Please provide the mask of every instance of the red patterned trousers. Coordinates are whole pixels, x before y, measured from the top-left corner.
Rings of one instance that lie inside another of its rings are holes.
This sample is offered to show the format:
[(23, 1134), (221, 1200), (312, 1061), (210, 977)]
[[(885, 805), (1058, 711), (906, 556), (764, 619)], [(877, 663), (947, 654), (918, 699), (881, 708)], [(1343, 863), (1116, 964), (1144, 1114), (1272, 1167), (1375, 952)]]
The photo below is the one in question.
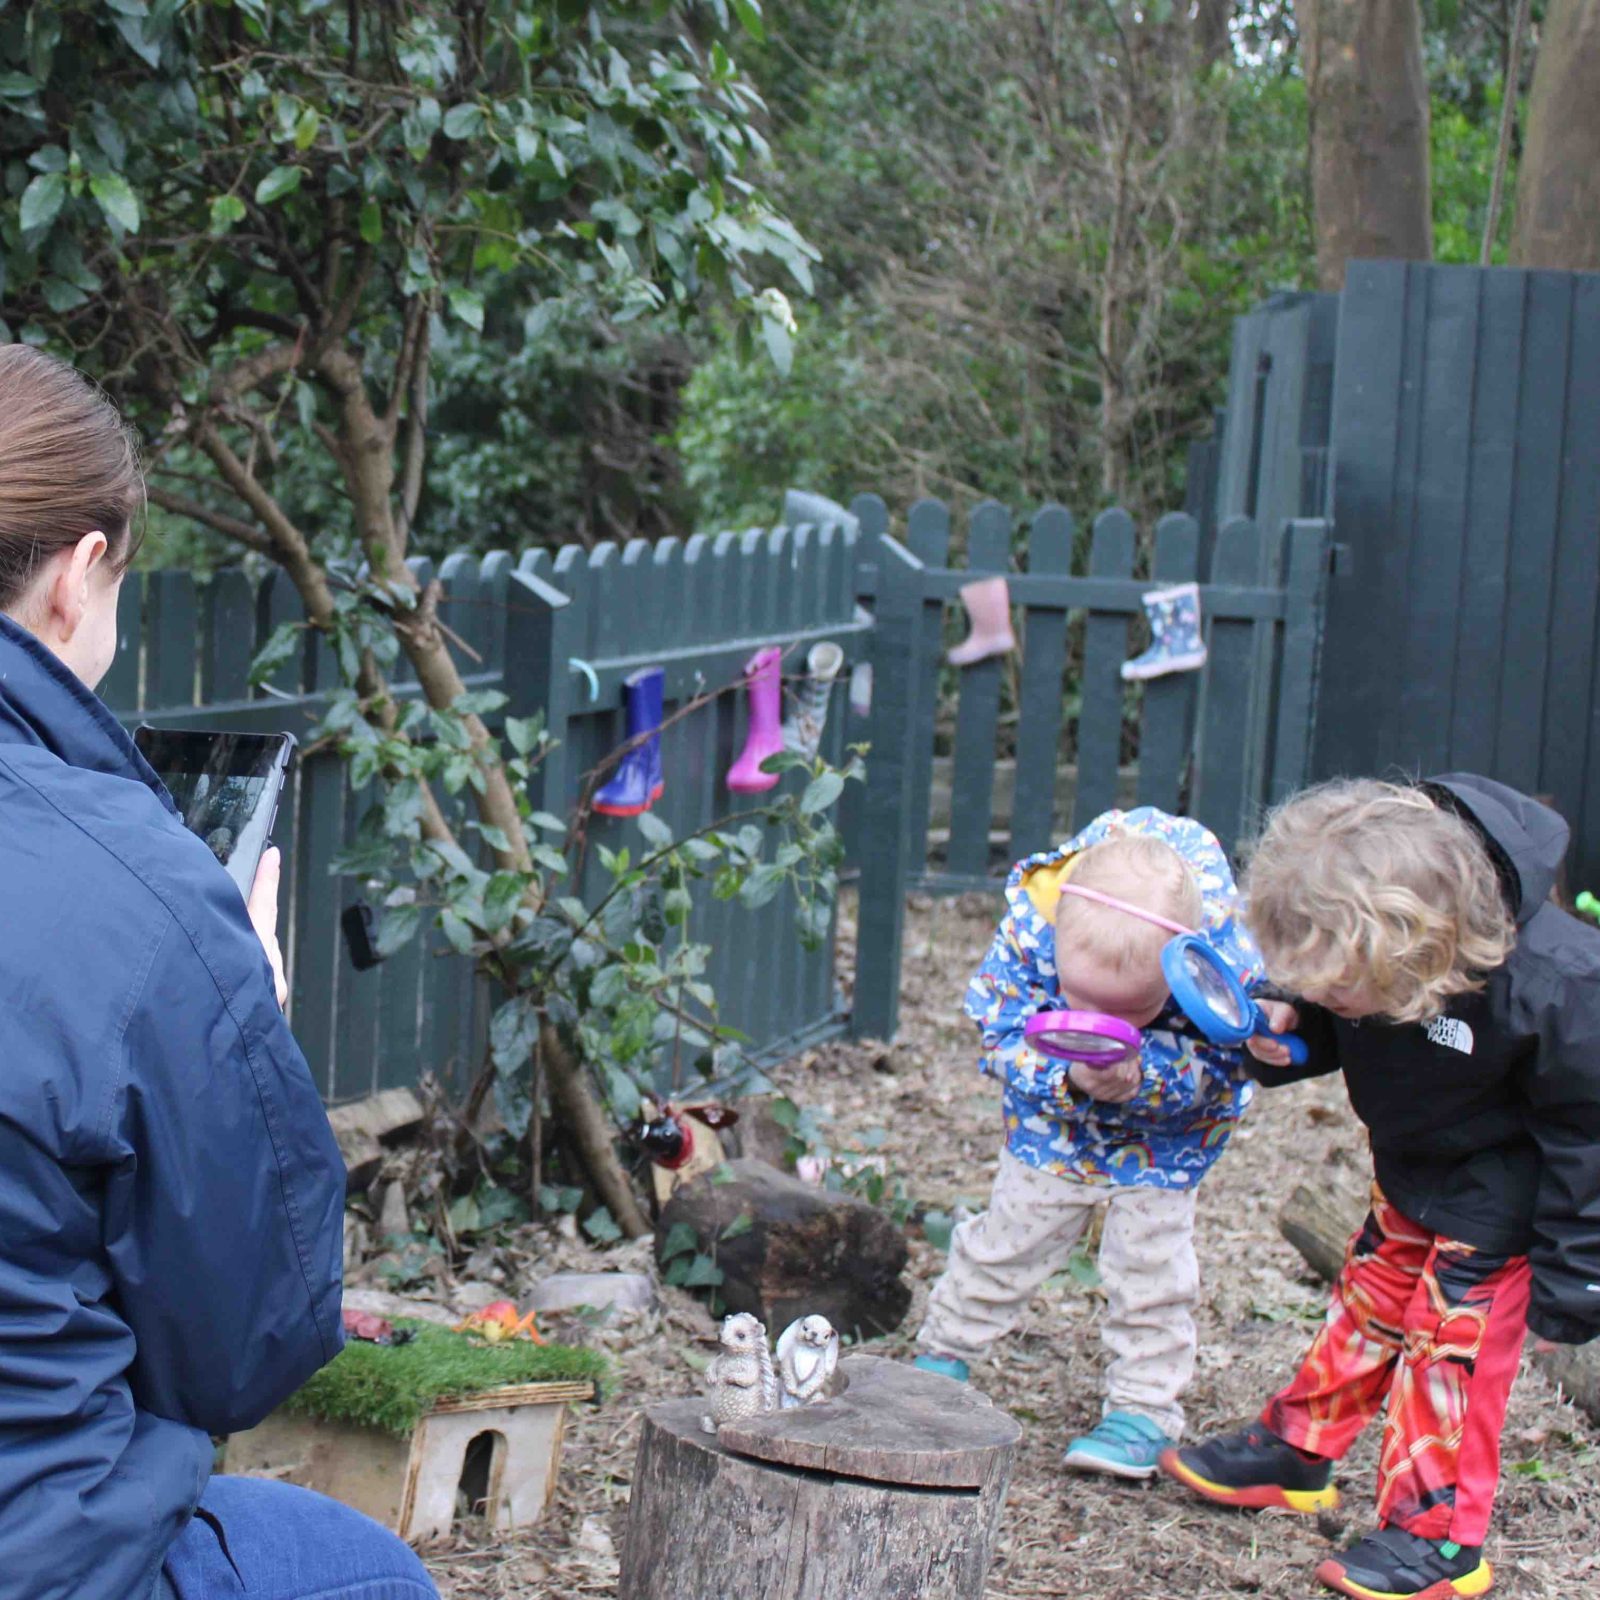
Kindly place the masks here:
[(1267, 1405), (1262, 1420), (1273, 1432), (1301, 1450), (1338, 1460), (1388, 1397), (1379, 1473), (1378, 1511), (1381, 1523), (1398, 1525), (1422, 1537), (1476, 1547), (1484, 1540), (1499, 1474), (1501, 1428), (1524, 1342), (1531, 1273), (1524, 1256), (1493, 1256), (1432, 1233), (1403, 1217), (1374, 1186), (1371, 1212), (1348, 1249), (1326, 1322), (1294, 1380)]

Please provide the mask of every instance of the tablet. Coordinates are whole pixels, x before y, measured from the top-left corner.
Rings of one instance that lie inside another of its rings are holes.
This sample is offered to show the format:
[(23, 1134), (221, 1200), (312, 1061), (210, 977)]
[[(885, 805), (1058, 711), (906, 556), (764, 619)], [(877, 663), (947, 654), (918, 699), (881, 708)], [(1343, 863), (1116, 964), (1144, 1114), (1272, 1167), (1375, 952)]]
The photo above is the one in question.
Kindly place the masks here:
[(133, 735), (137, 746), (171, 793), (186, 826), (203, 839), (248, 899), (260, 860), (270, 841), (280, 799), (297, 741), (288, 733), (250, 734), (196, 730), (160, 730), (141, 725)]

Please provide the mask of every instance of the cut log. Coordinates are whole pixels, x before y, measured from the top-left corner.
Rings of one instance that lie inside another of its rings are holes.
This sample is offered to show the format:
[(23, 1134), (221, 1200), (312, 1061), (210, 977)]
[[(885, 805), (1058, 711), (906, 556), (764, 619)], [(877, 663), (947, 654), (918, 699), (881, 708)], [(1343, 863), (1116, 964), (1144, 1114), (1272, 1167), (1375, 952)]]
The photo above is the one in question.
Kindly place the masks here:
[(345, 1161), (349, 1192), (357, 1193), (367, 1188), (377, 1174), (384, 1155), (383, 1141), (408, 1133), (420, 1125), (424, 1114), (421, 1103), (413, 1091), (405, 1087), (383, 1091), (355, 1102), (332, 1109), (327, 1116)]
[(1353, 1190), (1322, 1184), (1297, 1186), (1280, 1209), (1278, 1223), (1281, 1234), (1296, 1249), (1318, 1276), (1331, 1284), (1342, 1267), (1349, 1241), (1364, 1219), (1367, 1199)]
[(619, 1590), (620, 1600), (724, 1600), (728, 1596), (781, 1600), (980, 1600), (1021, 1429), (1014, 1419), (968, 1385), (874, 1357), (849, 1356), (839, 1366), (848, 1383), (842, 1396), (821, 1405), (774, 1414), (709, 1437), (699, 1429), (705, 1403), (698, 1398), (655, 1405), (646, 1412), (635, 1468)]
[(686, 1224), (723, 1275), (719, 1293), (729, 1312), (748, 1312), (762, 1319), (772, 1337), (797, 1316), (823, 1315), (842, 1333), (860, 1336), (893, 1331), (909, 1309), (911, 1289), (901, 1276), (909, 1258), (906, 1239), (885, 1214), (855, 1197), (814, 1188), (755, 1159), (729, 1162), (723, 1183), (708, 1174), (679, 1189), (663, 1211), (656, 1237), (659, 1251), (677, 1224)]
[[(1352, 1192), (1329, 1186), (1298, 1186), (1279, 1211), (1279, 1231), (1318, 1275), (1330, 1283), (1341, 1269), (1348, 1240), (1364, 1217), (1363, 1200)], [(1562, 1387), (1567, 1396), (1590, 1417), (1600, 1422), (1600, 1342), (1581, 1347), (1536, 1348), (1530, 1339), (1529, 1355), (1533, 1364)]]

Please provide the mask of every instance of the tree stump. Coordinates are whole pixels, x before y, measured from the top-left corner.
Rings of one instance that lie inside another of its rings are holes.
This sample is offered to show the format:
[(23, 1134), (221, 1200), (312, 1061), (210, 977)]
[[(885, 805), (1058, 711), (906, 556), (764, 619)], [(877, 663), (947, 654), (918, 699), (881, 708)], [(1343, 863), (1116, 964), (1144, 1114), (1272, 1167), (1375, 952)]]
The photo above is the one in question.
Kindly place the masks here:
[(723, 1274), (719, 1292), (727, 1311), (755, 1314), (774, 1334), (798, 1316), (823, 1315), (842, 1333), (858, 1335), (894, 1331), (908, 1310), (912, 1291), (901, 1275), (909, 1257), (904, 1235), (882, 1211), (853, 1196), (816, 1188), (752, 1158), (728, 1162), (728, 1182), (702, 1176), (679, 1188), (663, 1211), (655, 1237), (662, 1248), (675, 1225), (686, 1224)]
[(839, 1363), (848, 1387), (835, 1400), (724, 1427), (715, 1439), (701, 1430), (702, 1398), (660, 1403), (647, 1411), (637, 1456), (619, 1589), (620, 1600), (842, 1600), (980, 1600), (1021, 1427), (969, 1385), (880, 1358), (856, 1355)]

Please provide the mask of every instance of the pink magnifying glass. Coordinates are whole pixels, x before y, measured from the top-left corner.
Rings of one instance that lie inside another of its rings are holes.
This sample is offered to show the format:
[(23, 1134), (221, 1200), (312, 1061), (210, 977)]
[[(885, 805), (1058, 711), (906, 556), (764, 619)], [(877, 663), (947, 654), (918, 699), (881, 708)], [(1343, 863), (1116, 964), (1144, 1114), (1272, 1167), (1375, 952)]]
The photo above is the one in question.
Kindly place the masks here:
[(1037, 1013), (1028, 1019), (1024, 1029), (1027, 1042), (1046, 1055), (1095, 1067), (1110, 1067), (1141, 1047), (1141, 1032), (1132, 1024), (1104, 1013), (1063, 1009)]

